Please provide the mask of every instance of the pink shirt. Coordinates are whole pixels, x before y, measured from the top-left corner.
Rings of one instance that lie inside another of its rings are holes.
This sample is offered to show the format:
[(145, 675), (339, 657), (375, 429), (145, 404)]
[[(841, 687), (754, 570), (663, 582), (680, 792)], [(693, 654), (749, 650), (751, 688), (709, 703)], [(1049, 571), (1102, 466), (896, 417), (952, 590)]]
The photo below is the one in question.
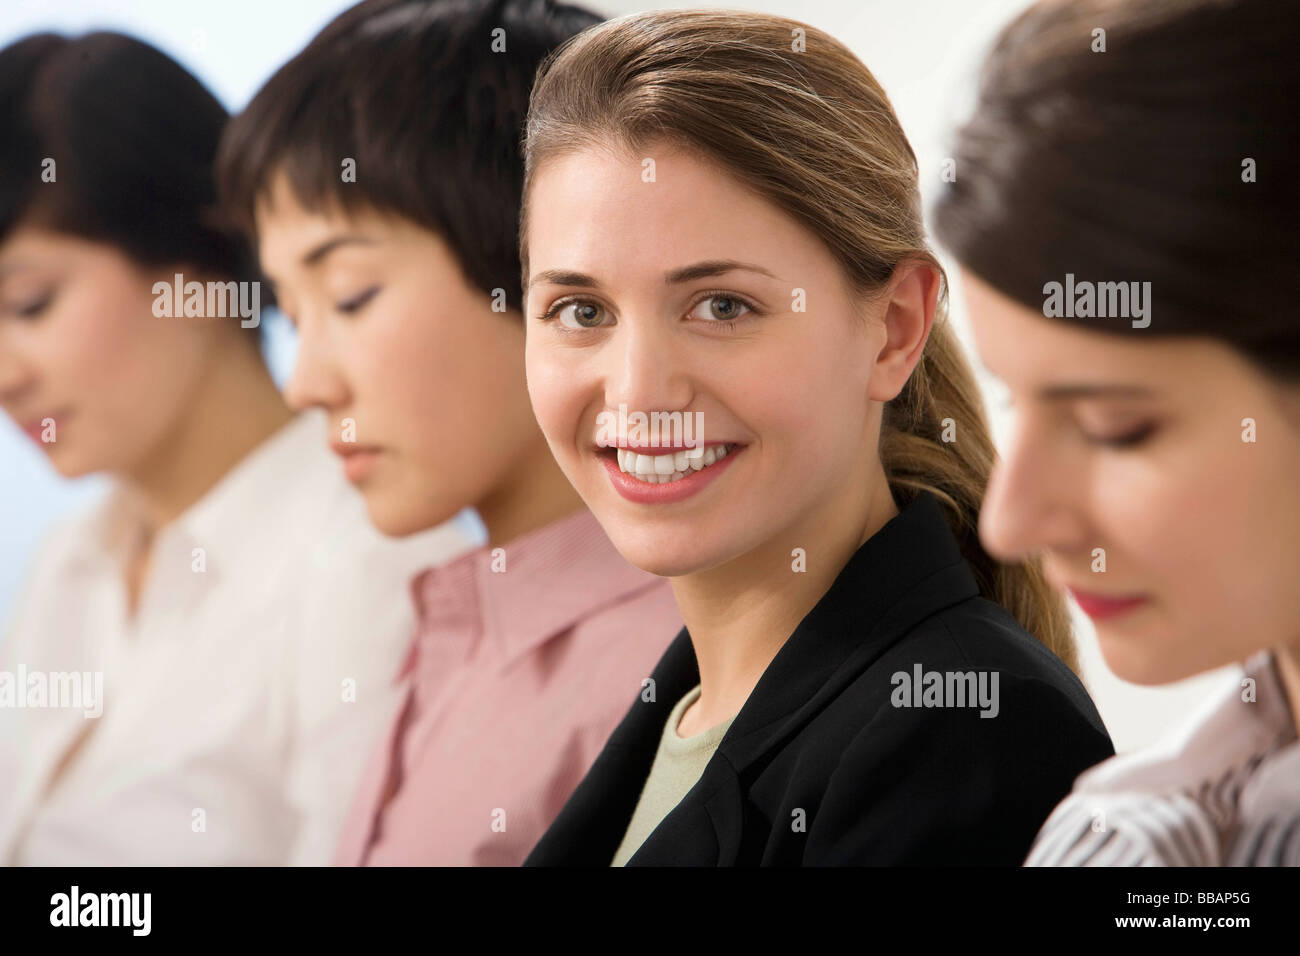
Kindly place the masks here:
[(682, 622), (667, 581), (636, 568), (623, 560), (590, 512), (583, 509), (494, 550), (486, 546), (420, 574), (411, 583), (418, 616), (413, 643), (396, 680), (405, 682), (401, 701), (367, 767), (334, 862), (341, 865), (519, 865), (557, 815), (627, 711)]

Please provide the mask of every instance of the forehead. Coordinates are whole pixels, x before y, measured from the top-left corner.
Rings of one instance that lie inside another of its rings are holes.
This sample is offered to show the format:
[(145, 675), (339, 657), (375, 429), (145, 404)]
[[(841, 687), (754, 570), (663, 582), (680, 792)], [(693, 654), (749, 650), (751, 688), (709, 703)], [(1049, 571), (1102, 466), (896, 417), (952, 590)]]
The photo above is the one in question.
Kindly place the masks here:
[(724, 258), (761, 262), (782, 277), (824, 267), (829, 256), (815, 236), (727, 171), (698, 154), (677, 147), (649, 147), (642, 157), (595, 147), (560, 155), (539, 166), (530, 185), (527, 248), (530, 273), (551, 269), (577, 269), (600, 278), (616, 271), (620, 278), (655, 275), (687, 262)]
[(33, 225), (23, 225), (13, 229), (0, 244), (0, 269), (7, 271), (43, 264), (51, 256), (68, 254), (88, 249), (92, 246), (88, 241)]
[(328, 206), (310, 210), (303, 206), (291, 187), (289, 181), (283, 172), (277, 172), (257, 199), (254, 207), (255, 221), (259, 239), (263, 244), (279, 245), (290, 239), (306, 244), (317, 236), (345, 225), (348, 221), (339, 210)]
[[(1113, 378), (1157, 378), (1176, 357), (1180, 344), (1153, 336), (1146, 338), (1097, 331), (1046, 317), (1042, 313), (1008, 297), (963, 268), (959, 274), (976, 348), (983, 365), (1009, 385), (1029, 385), (1067, 377), (1106, 375)], [(1101, 318), (1098, 322), (1113, 322), (1118, 320)]]
[(111, 243), (92, 240), (29, 224), (14, 229), (0, 245), (0, 281), (75, 271), (82, 273), (98, 270), (114, 270), (134, 272), (146, 271)]

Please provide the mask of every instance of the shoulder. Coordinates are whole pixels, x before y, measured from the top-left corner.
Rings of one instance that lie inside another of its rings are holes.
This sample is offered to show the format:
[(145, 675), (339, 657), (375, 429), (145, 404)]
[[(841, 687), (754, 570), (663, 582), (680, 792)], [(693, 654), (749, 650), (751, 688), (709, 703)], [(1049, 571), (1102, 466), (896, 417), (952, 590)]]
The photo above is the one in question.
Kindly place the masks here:
[[(842, 696), (859, 707), (864, 726), (897, 724), (901, 727), (949, 725), (965, 728), (991, 744), (1012, 731), (1022, 746), (1036, 741), (1060, 744), (1075, 735), (1105, 742), (1107, 756), (1112, 752), (1102, 720), (1081, 681), (1058, 657), (1025, 631), (1008, 612), (989, 600), (975, 596), (922, 621), (865, 667)], [(988, 732), (995, 726), (1006, 728), (1002, 734)]]
[(805, 753), (801, 764), (826, 768), (818, 819), (809, 833), (809, 858), (833, 862), (932, 862), (1020, 864), (1039, 827), (1082, 771), (1113, 754), (1110, 740), (1084, 689), (1068, 668), (992, 604), (968, 601), (922, 622), (871, 663), (805, 730), (805, 747), (824, 750), (820, 757)]
[(1221, 865), (1220, 836), (1205, 809), (1187, 794), (1089, 793), (1075, 791), (1054, 810), (1039, 832), (1025, 866), (1192, 866)]

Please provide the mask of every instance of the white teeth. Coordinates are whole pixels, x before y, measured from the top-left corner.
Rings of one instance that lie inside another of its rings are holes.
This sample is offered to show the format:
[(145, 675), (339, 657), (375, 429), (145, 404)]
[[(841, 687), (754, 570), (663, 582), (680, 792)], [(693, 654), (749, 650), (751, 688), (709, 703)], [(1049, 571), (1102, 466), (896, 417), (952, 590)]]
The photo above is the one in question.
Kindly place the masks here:
[(736, 446), (729, 445), (698, 447), (662, 455), (644, 455), (625, 449), (617, 449), (617, 458), (620, 470), (647, 483), (654, 484), (678, 481), (690, 474), (709, 466), (724, 458)]

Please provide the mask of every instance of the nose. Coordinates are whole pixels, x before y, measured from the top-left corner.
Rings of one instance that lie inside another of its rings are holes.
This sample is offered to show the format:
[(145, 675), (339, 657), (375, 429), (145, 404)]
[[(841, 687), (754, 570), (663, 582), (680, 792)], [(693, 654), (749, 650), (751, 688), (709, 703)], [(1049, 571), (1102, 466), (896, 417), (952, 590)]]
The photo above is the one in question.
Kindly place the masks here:
[(619, 335), (615, 336), (607, 355), (608, 365), (605, 375), (605, 397), (607, 408), (614, 409), (626, 404), (629, 414), (638, 410), (647, 414), (657, 411), (669, 412), (685, 410), (693, 396), (690, 371), (686, 364), (690, 357), (674, 339), (671, 330), (654, 321), (638, 322), (634, 319), (624, 323)]
[(327, 410), (341, 408), (349, 398), (349, 390), (336, 358), (337, 350), (322, 322), (302, 316), (298, 324), (298, 352), (294, 368), (284, 389), (285, 402), (296, 411), (312, 407), (321, 407)]
[(1018, 422), (1012, 431), (992, 471), (980, 512), (979, 531), (981, 541), (988, 553), (1004, 562), (1014, 562), (1044, 551), (1071, 553), (1085, 547), (1085, 524), (1081, 518), (1083, 504), (1079, 473), (1064, 450), (1054, 444), (1050, 436)]

